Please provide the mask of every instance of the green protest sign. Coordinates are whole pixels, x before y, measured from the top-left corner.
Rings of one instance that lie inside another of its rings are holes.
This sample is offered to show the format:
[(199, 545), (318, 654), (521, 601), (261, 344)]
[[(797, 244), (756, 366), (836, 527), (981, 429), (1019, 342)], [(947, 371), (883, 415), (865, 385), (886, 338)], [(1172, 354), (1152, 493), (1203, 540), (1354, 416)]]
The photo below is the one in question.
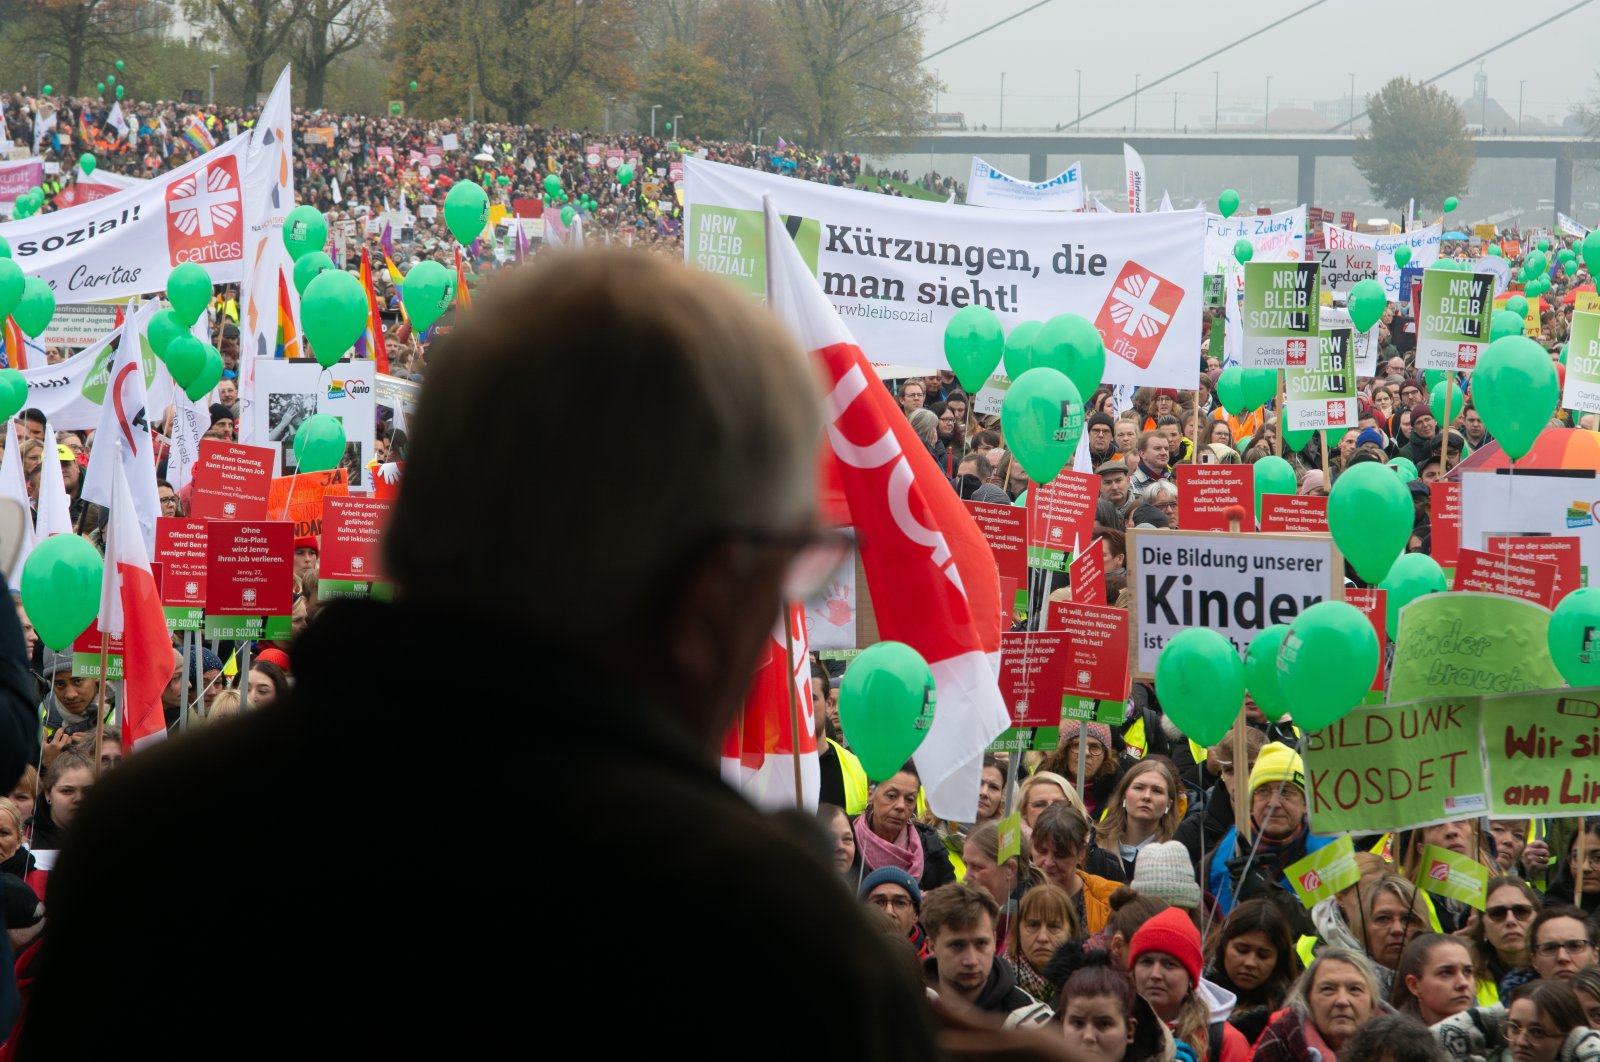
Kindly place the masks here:
[(1058, 727), (1025, 727), (1021, 728), (1007, 728), (989, 744), (986, 751), (995, 752), (1020, 753), (1030, 751), (1048, 751), (1057, 748), (1060, 738), (1060, 731)]
[(1428, 844), (1423, 850), (1421, 861), (1422, 873), (1419, 881), (1420, 887), (1429, 892), (1463, 902), (1480, 911), (1485, 907), (1488, 878), (1488, 868), (1467, 856), (1460, 855), (1440, 847)]
[(1356, 379), (1350, 359), (1353, 329), (1347, 327), (1330, 329), (1321, 333), (1318, 354), (1305, 368), (1287, 367), (1284, 372), (1287, 416), (1286, 430), (1295, 431), (1348, 428), (1357, 424)]
[(1451, 270), (1429, 269), (1424, 272), (1420, 299), (1416, 367), (1420, 369), (1471, 373), (1478, 358), (1490, 341), (1490, 319), (1493, 311), (1494, 273), (1462, 273)]
[(1473, 697), (1425, 699), (1405, 704), (1358, 707), (1334, 725), (1305, 735), (1304, 756), (1308, 781), (1308, 807), (1312, 828), (1318, 834), (1406, 829), (1483, 814), (1487, 807), (1479, 745), (1480, 698)]
[(1243, 347), (1240, 364), (1246, 368), (1265, 368), (1308, 367), (1314, 355), (1319, 328), (1320, 294), (1320, 266), (1316, 264), (1284, 262), (1251, 262), (1244, 265)]
[(999, 843), (997, 861), (1000, 865), (1010, 858), (1021, 856), (1021, 809), (1001, 819), (998, 825), (999, 835)]
[(1571, 327), (1566, 366), (1566, 375), (1562, 404), (1564, 408), (1592, 412), (1600, 412), (1600, 313), (1579, 312), (1574, 314)]
[(1482, 726), (1491, 814), (1502, 817), (1565, 817), (1592, 814), (1600, 799), (1600, 689), (1576, 689), (1483, 698)]
[(1360, 873), (1354, 858), (1354, 846), (1350, 836), (1346, 834), (1284, 869), (1286, 877), (1304, 906), (1309, 909), (1322, 900), (1330, 898), (1359, 881)]
[(1491, 695), (1562, 687), (1562, 680), (1549, 655), (1547, 639), (1550, 611), (1534, 603), (1496, 594), (1462, 591), (1422, 596), (1403, 608), (1388, 692), (1391, 703), (1433, 696)]

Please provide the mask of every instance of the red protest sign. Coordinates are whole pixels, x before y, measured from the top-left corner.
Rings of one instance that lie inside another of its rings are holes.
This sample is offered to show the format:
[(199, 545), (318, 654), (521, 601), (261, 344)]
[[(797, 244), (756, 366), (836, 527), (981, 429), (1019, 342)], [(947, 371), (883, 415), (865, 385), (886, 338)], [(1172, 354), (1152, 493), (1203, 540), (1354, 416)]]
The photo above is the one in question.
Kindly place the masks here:
[(323, 500), (330, 496), (347, 496), (347, 470), (341, 467), (337, 469), (276, 478), (272, 478), (265, 511), (269, 519), (293, 522), (295, 537), (315, 536), (322, 533)]
[(208, 558), (206, 521), (187, 517), (160, 517), (157, 521), (155, 548), (155, 559), (165, 566), (166, 576), (161, 585), (163, 607), (199, 609), (203, 608), (206, 600), (206, 581)]
[(1098, 604), (1056, 601), (1050, 604), (1047, 616), (1050, 631), (1062, 631), (1069, 641), (1065, 665), (1065, 688), (1073, 694), (1105, 700), (1121, 701), (1127, 697), (1130, 687), (1128, 610)]
[(1285, 495), (1267, 494), (1262, 497), (1260, 532), (1289, 533), (1328, 533), (1327, 508), (1328, 498), (1323, 496)]
[(1430, 487), (1429, 504), (1431, 532), (1431, 556), (1442, 567), (1455, 567), (1460, 549), (1461, 485), (1457, 482), (1434, 482)]
[(1066, 678), (1068, 635), (1050, 632), (1003, 633), (1001, 640), (1000, 688), (1014, 727), (1059, 726)]
[(1027, 513), (1024, 507), (966, 501), (965, 506), (972, 515), (994, 556), (999, 576), (1003, 580), (1010, 579), (1019, 585), (1027, 585), (1027, 558), (1025, 528)]
[[(100, 678), (100, 657), (102, 645), (102, 635), (96, 618), (72, 643), (72, 658), (71, 675), (77, 677)], [(124, 651), (124, 641), (120, 635), (107, 638), (106, 679), (115, 680), (123, 677), (122, 659)]]
[(318, 598), (379, 596), (378, 587), (387, 583), (382, 570), (380, 542), (392, 505), (389, 500), (338, 496), (325, 498), (319, 569)]
[(202, 438), (194, 474), (189, 516), (200, 519), (241, 520), (261, 520), (266, 517), (269, 488), (276, 456), (274, 449)]
[(1557, 565), (1533, 561), (1529, 561), (1463, 548), (1459, 553), (1452, 589), (1486, 592), (1521, 598), (1549, 608), (1553, 606)]
[(1384, 647), (1387, 637), (1386, 591), (1378, 588), (1360, 588), (1346, 587), (1344, 593), (1345, 601), (1360, 610), (1373, 626), (1379, 644), (1379, 658), (1373, 683), (1370, 689), (1382, 691), (1384, 687)]
[(1069, 564), (1068, 571), (1070, 600), (1077, 602), (1099, 605), (1106, 605), (1106, 591), (1104, 557), (1104, 548), (1100, 539), (1095, 539)]
[(1093, 516), (1099, 493), (1100, 479), (1097, 475), (1063, 470), (1050, 484), (1030, 484), (1027, 501), (1028, 561), (1030, 566), (1063, 572), (1066, 566), (1065, 554), (1078, 552), (1089, 542), (1093, 532)]
[(1228, 509), (1238, 507), (1244, 513), (1239, 530), (1254, 531), (1254, 504), (1253, 465), (1178, 465), (1177, 480), (1179, 488), (1179, 519), (1176, 526), (1187, 531), (1230, 531)]
[(1488, 552), (1493, 555), (1510, 557), (1518, 560), (1552, 564), (1556, 570), (1552, 607), (1561, 602), (1567, 594), (1581, 587), (1580, 539), (1574, 536), (1489, 536), (1487, 540)]
[(293, 526), (285, 522), (213, 521), (207, 530), (207, 612), (216, 615), (286, 615), (291, 612), (293, 593)]

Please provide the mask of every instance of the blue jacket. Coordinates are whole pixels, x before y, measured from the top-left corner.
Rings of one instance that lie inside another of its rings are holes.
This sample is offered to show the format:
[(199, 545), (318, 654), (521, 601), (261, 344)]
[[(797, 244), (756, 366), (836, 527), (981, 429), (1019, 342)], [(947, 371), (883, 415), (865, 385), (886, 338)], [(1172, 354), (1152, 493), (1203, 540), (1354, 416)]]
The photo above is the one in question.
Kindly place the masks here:
[[(1228, 864), (1237, 854), (1238, 841), (1236, 824), (1227, 833), (1217, 845), (1208, 868), (1207, 885), (1220, 913), (1224, 916), (1231, 912), (1237, 901), (1233, 876), (1229, 871)], [(1294, 896), (1293, 889), (1279, 868), (1293, 863), (1329, 844), (1334, 839), (1312, 834), (1308, 830), (1280, 853), (1259, 850), (1251, 869), (1273, 873), (1278, 885)]]

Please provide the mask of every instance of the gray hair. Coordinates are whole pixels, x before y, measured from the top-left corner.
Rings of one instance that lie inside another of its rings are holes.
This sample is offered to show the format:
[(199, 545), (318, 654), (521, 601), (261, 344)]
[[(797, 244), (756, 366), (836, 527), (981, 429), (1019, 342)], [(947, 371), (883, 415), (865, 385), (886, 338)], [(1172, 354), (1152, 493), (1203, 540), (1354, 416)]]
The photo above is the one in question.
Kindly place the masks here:
[(911, 412), (909, 419), (911, 427), (924, 442), (931, 445), (937, 440), (938, 415), (931, 410), (924, 407)]
[(1295, 982), (1286, 998), (1286, 1004), (1302, 1017), (1310, 1020), (1309, 993), (1319, 971), (1326, 962), (1342, 962), (1356, 969), (1362, 976), (1366, 983), (1375, 1013), (1384, 998), (1377, 972), (1371, 960), (1362, 952), (1352, 948), (1337, 946), (1330, 946), (1322, 949)]
[(1179, 489), (1175, 483), (1167, 480), (1158, 480), (1151, 483), (1145, 492), (1142, 499), (1143, 503), (1153, 505), (1160, 499), (1170, 495), (1172, 501), (1177, 501), (1179, 496)]

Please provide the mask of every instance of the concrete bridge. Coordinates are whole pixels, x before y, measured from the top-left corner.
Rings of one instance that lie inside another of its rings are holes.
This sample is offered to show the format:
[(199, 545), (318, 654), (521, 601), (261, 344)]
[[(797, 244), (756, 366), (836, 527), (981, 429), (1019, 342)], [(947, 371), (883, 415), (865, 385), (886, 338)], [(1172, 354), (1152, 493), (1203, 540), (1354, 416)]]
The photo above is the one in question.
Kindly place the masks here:
[[(851, 149), (866, 154), (905, 154), (1026, 155), (1029, 160), (1027, 180), (1040, 181), (1048, 179), (1047, 157), (1053, 155), (1073, 159), (1083, 156), (1108, 155), (1120, 157), (1125, 141), (1145, 155), (1268, 158), (1292, 157), (1298, 160), (1297, 201), (1314, 203), (1316, 163), (1319, 157), (1352, 157), (1357, 139), (1350, 134), (1107, 134), (1099, 133), (982, 132), (962, 131), (904, 139), (862, 137), (851, 143)], [(1477, 158), (1554, 161), (1554, 211), (1572, 215), (1572, 178), (1575, 159), (1600, 159), (1600, 140), (1569, 136), (1480, 136), (1473, 139)]]

